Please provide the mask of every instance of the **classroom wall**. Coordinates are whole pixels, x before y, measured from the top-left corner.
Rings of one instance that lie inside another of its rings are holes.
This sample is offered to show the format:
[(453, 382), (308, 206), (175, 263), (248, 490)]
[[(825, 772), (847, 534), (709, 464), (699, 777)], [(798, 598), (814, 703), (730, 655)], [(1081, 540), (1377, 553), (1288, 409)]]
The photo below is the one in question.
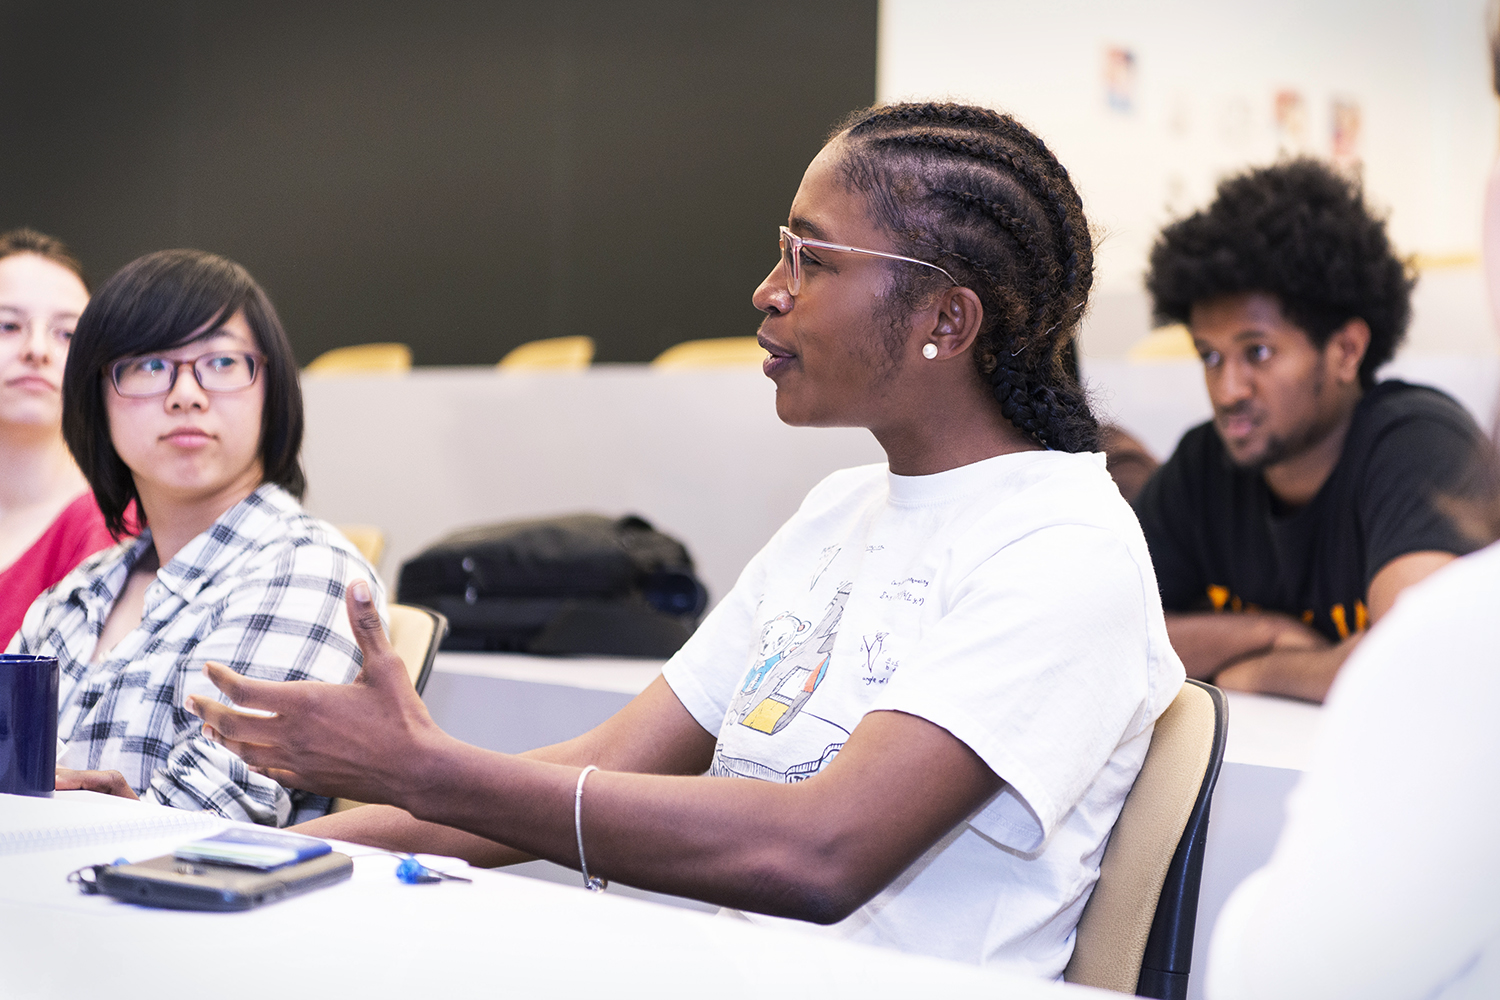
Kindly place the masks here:
[(1100, 238), (1095, 306), (1082, 343), (1087, 354), (1117, 356), (1148, 329), (1151, 316), (1139, 286), (1149, 246), (1162, 224), (1208, 202), (1221, 176), (1290, 153), (1335, 156), (1363, 177), (1370, 202), (1389, 214), (1390, 231), (1399, 251), (1417, 256), (1422, 269), (1409, 350), (1492, 354), (1497, 349), (1477, 264), (1482, 187), (1496, 148), (1496, 105), (1490, 83), (1483, 0), (1263, 0), (1254, 4), (1174, 0), (881, 0), (877, 92), (881, 100), (949, 97), (997, 106), (1016, 115), (1046, 138), (1073, 175)]
[(396, 0), (266, 0), (237, 4), (119, 0), (92, 4), (13, 0), (0, 4), (0, 131), (8, 148), (0, 163), (0, 227), (29, 224), (69, 240), (99, 279), (143, 252), (183, 244), (225, 253), (246, 265), (272, 293), (303, 363), (337, 345), (384, 340), (408, 341), (419, 364), (491, 364), (518, 343), (541, 337), (584, 333), (598, 340), (600, 361), (644, 361), (682, 338), (752, 334), (758, 321), (749, 294), (775, 261), (774, 237), (805, 166), (837, 118), (874, 98), (876, 0), (828, 0), (812, 6), (785, 0), (708, 4), (687, 0), (485, 0), (403, 3)]

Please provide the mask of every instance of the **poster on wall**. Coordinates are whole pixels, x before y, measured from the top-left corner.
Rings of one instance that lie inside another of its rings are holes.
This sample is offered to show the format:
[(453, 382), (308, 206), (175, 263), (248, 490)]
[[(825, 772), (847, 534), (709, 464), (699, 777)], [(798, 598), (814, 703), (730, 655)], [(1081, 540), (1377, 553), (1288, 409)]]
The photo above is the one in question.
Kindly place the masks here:
[(1131, 114), (1136, 106), (1136, 56), (1130, 48), (1117, 45), (1110, 45), (1105, 47), (1104, 56), (1103, 77), (1106, 107), (1116, 113)]
[(1335, 96), (1331, 103), (1331, 159), (1337, 168), (1351, 175), (1358, 175), (1362, 167), (1361, 142), (1362, 118), (1360, 104), (1349, 96)]
[(1294, 88), (1286, 87), (1276, 90), (1273, 99), (1273, 114), (1278, 156), (1300, 156), (1309, 154), (1309, 129), (1307, 105), (1300, 91)]

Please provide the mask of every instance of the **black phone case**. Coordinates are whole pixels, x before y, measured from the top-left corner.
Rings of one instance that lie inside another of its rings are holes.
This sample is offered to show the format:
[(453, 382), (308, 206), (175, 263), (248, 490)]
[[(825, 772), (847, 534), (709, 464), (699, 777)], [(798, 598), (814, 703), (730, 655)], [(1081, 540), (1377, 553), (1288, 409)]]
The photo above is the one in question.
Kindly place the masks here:
[(120, 900), (154, 907), (216, 911), (242, 911), (348, 879), (352, 875), (353, 861), (346, 855), (334, 852), (297, 864), (264, 872), (229, 866), (185, 861), (166, 855), (138, 863), (104, 867), (96, 875), (97, 890)]

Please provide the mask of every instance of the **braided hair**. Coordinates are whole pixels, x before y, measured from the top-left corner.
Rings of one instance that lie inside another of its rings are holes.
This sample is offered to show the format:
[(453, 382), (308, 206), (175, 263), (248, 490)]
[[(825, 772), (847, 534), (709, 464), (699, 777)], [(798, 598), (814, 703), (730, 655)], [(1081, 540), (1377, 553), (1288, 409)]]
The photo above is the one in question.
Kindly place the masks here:
[[(1066, 171), (1041, 140), (1009, 116), (979, 107), (937, 103), (880, 105), (852, 114), (835, 132), (845, 184), (867, 196), (876, 222), (896, 240), (900, 253), (939, 264), (979, 297), (986, 315), (974, 349), (977, 362), (1007, 420), (1046, 447), (1069, 452), (1096, 450), (1099, 430), (1077, 377), (1064, 362), (1064, 351), (1075, 335), (1093, 281), (1093, 247), (1081, 201)], [(911, 309), (943, 280), (927, 267), (895, 271), (886, 301), (894, 308)]]

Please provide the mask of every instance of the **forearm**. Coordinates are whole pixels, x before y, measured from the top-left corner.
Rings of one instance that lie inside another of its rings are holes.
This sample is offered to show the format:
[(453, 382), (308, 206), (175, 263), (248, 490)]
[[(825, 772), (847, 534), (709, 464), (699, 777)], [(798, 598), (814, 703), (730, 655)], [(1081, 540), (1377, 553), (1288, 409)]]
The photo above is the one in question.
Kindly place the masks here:
[[(493, 868), (535, 860), (535, 856), (482, 836), (439, 823), (419, 820), (404, 809), (387, 805), (367, 805), (317, 818), (294, 827), (297, 832), (310, 836), (347, 841), (397, 852), (437, 854), (461, 858), (477, 867)], [(572, 740), (527, 752), (524, 757), (581, 767), (597, 759), (606, 761), (606, 766), (619, 766), (603, 748), (597, 748), (591, 732)]]
[[(788, 784), (743, 779), (601, 771), (588, 777), (582, 804), (582, 831), (589, 872), (654, 890), (748, 910), (820, 922), (839, 920), (878, 892), (956, 824), (999, 791), (1003, 783), (975, 753), (938, 725), (899, 712), (879, 711), (866, 716), (829, 766), (805, 781)], [(464, 745), (438, 732), (415, 757), (420, 769), (399, 799), (417, 818), (454, 827), (572, 867), (579, 863), (574, 807), (578, 767), (499, 754)]]
[(296, 832), (309, 836), (346, 841), (401, 853), (428, 853), (461, 858), (477, 867), (490, 868), (532, 860), (532, 856), (479, 836), (439, 824), (418, 820), (406, 811), (393, 806), (367, 805), (317, 818), (292, 828)]
[[(861, 892), (855, 876), (860, 839), (834, 815), (816, 813), (806, 805), (812, 781), (790, 786), (776, 783), (599, 771), (587, 778), (582, 810), (584, 843), (589, 872), (655, 890), (748, 910), (814, 920), (838, 919), (879, 888)], [(403, 800), (417, 824), (446, 826), (577, 869), (579, 862), (573, 809), (579, 767), (498, 754), (454, 742), (425, 754), (431, 766), (419, 790)], [(485, 861), (514, 860), (503, 851), (486, 853)]]
[(1219, 671), (1214, 680), (1217, 685), (1227, 689), (1279, 695), (1319, 703), (1324, 700), (1340, 668), (1361, 638), (1361, 634), (1324, 649), (1300, 649), (1276, 650), (1246, 659)]
[[(524, 753), (521, 757), (579, 768), (592, 764), (605, 770), (673, 774), (701, 774), (709, 764), (715, 737), (700, 728), (660, 677), (648, 689), (603, 724), (572, 739)], [(477, 835), (432, 822), (419, 821), (400, 808), (363, 808), (322, 818), (307, 827), (309, 833), (401, 851), (455, 855), (479, 866), (493, 867), (533, 860), (534, 856)], [(395, 756), (405, 767), (419, 756), (408, 748)], [(376, 801), (387, 802), (394, 799), (383, 786)], [(466, 789), (457, 797), (466, 798), (471, 790)]]
[(1268, 652), (1285, 626), (1284, 616), (1264, 613), (1168, 612), (1165, 617), (1171, 643), (1183, 663), (1188, 676), (1202, 680), (1212, 680), (1218, 672), (1231, 664), (1257, 654)]

